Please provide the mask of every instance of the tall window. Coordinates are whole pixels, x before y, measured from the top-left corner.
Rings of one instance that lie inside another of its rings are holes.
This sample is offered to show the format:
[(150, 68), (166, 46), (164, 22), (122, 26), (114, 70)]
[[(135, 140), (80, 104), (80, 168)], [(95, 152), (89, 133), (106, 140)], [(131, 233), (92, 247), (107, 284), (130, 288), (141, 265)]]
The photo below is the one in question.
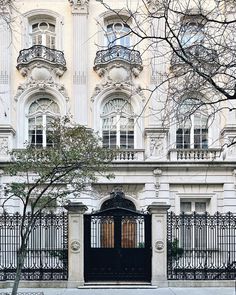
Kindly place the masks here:
[(130, 38), (130, 28), (128, 25), (121, 22), (115, 22), (106, 26), (106, 40), (107, 44), (105, 44), (109, 47), (111, 47), (115, 45), (121, 45), (125, 47), (129, 47), (131, 45)]
[(208, 148), (208, 118), (206, 110), (200, 101), (196, 99), (187, 99), (182, 102), (179, 107), (177, 119), (178, 121), (176, 135), (176, 148), (181, 149), (187, 149), (191, 148), (200, 149), (204, 149)]
[[(207, 229), (205, 225), (200, 226), (197, 222), (188, 222), (182, 224), (180, 232), (180, 238), (181, 236), (180, 243), (182, 247), (183, 245), (185, 249), (197, 249), (195, 250), (205, 249), (207, 241)], [(198, 214), (202, 214), (206, 212), (207, 210), (207, 204), (210, 200), (203, 200), (205, 199), (199, 200), (198, 199), (188, 200), (182, 199), (180, 203), (180, 209), (181, 213), (192, 214), (194, 211)], [(200, 253), (196, 253), (197, 256)]]
[(28, 129), (29, 145), (37, 147), (44, 147), (52, 145), (52, 142), (50, 136), (50, 126), (53, 119), (57, 116), (59, 116), (59, 108), (57, 104), (51, 99), (47, 98), (39, 98), (30, 105), (28, 117)]
[(40, 21), (32, 24), (32, 29), (31, 35), (32, 41), (32, 45), (43, 45), (52, 49), (55, 49), (55, 40), (56, 36), (55, 31), (55, 24), (45, 21)]
[(181, 30), (181, 45), (184, 47), (189, 47), (193, 45), (197, 45), (202, 43), (204, 38), (204, 27), (202, 23), (192, 21), (183, 24)]
[(118, 147), (128, 149), (134, 148), (134, 122), (132, 106), (126, 99), (115, 98), (108, 101), (104, 106), (103, 111), (101, 116), (102, 120), (103, 144), (104, 147), (114, 148)]

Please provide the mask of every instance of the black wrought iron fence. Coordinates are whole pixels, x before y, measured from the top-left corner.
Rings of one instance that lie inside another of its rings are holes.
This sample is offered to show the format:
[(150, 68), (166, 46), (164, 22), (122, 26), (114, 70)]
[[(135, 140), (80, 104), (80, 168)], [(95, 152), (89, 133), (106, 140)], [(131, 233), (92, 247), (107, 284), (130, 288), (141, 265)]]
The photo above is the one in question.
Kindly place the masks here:
[[(22, 279), (27, 280), (67, 280), (68, 274), (68, 260), (67, 253), (68, 243), (67, 239), (68, 233), (68, 222), (67, 213), (63, 212), (59, 214), (48, 214), (42, 213), (37, 219), (33, 227), (31, 232), (27, 249), (27, 253), (22, 271)], [(20, 229), (22, 218), (22, 216), (18, 213), (12, 215), (5, 213), (0, 216), (0, 281), (7, 280), (13, 280), (15, 277), (18, 251), (20, 243)], [(30, 214), (26, 216), (24, 224), (26, 226), (30, 218)]]
[(217, 213), (214, 215), (209, 215), (208, 213), (200, 214), (195, 213), (191, 214), (184, 214), (176, 215), (172, 212), (168, 214), (167, 239), (167, 251), (168, 255), (167, 259), (168, 279), (173, 280), (200, 280), (204, 279), (213, 280), (223, 280), (236, 279), (236, 214), (229, 213), (223, 214)]

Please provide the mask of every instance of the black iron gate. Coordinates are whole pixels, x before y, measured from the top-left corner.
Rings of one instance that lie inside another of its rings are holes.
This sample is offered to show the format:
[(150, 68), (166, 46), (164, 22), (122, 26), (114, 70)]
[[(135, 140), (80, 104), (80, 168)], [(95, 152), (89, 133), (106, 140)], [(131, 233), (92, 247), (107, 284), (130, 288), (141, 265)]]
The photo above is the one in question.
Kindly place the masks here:
[(150, 281), (151, 277), (151, 220), (150, 216), (136, 211), (133, 203), (123, 197), (123, 193), (119, 192), (112, 195), (114, 196), (103, 204), (100, 211), (89, 215), (85, 215), (84, 221), (85, 226), (85, 281)]

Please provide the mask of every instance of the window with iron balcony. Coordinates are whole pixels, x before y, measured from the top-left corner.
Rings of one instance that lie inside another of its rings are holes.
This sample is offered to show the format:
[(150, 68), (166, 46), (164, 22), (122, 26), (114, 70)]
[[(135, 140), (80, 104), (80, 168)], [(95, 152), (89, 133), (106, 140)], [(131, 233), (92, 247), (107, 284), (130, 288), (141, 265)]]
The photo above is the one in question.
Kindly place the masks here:
[(29, 18), (28, 23), (29, 28), (28, 29), (29, 39), (27, 43), (31, 47), (21, 50), (17, 59), (17, 69), (21, 71), (23, 76), (25, 71), (21, 69), (31, 68), (35, 65), (33, 64), (38, 62), (47, 64), (54, 67), (58, 68), (57, 72), (59, 76), (63, 74), (66, 69), (66, 63), (64, 53), (57, 48), (58, 40), (61, 36), (57, 36), (57, 22), (55, 18), (51, 16), (41, 15), (34, 15)]

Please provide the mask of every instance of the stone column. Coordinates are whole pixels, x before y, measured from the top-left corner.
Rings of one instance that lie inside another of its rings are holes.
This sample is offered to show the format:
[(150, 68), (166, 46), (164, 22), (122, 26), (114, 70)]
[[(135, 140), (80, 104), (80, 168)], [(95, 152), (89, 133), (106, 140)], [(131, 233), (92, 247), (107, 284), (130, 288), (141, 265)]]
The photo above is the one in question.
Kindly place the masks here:
[(88, 77), (87, 73), (88, 69), (88, 35), (87, 31), (88, 11), (88, 4), (89, 0), (69, 0), (72, 7), (73, 23), (73, 86), (73, 97), (75, 105), (75, 119), (77, 123), (87, 126), (88, 124), (88, 99), (87, 82)]
[(80, 202), (69, 202), (65, 207), (68, 211), (69, 216), (68, 221), (68, 268), (69, 266), (68, 273), (68, 288), (71, 288), (84, 285), (84, 214), (87, 210), (87, 206)]
[(148, 206), (148, 210), (152, 216), (152, 279), (151, 281), (152, 285), (156, 285), (162, 287), (168, 287), (167, 278), (167, 211), (171, 206), (163, 202), (155, 202)]

